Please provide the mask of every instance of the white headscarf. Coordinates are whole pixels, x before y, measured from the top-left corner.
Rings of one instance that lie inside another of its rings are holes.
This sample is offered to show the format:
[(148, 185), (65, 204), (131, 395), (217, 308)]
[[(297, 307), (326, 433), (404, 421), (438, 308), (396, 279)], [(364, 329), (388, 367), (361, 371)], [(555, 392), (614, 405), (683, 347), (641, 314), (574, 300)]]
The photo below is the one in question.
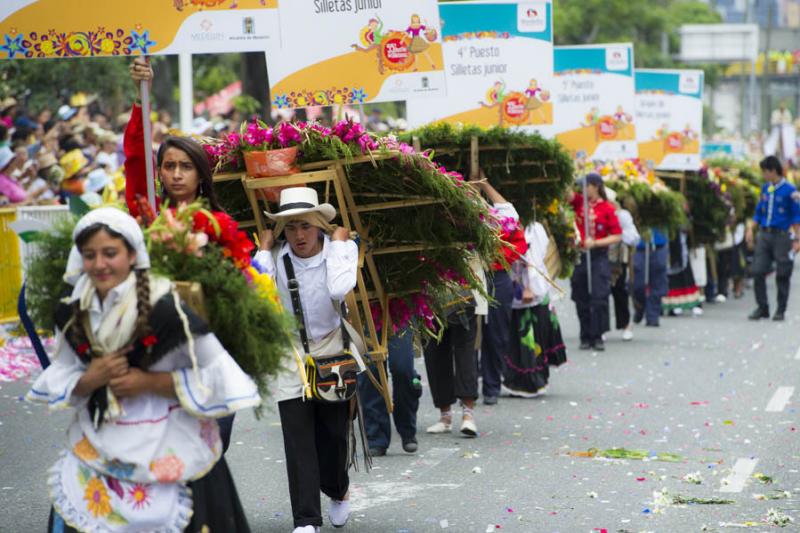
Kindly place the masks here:
[[(121, 210), (113, 207), (103, 207), (91, 211), (81, 218), (74, 229), (72, 236), (74, 242), (81, 233), (90, 227), (97, 224), (104, 224), (123, 237), (136, 253), (136, 262), (133, 269), (150, 269), (150, 259), (146, 248), (145, 239), (141, 228), (135, 219)], [(83, 271), (83, 260), (76, 244), (72, 246), (64, 276), (66, 282), (78, 288), (79, 281), (83, 281), (87, 278)]]

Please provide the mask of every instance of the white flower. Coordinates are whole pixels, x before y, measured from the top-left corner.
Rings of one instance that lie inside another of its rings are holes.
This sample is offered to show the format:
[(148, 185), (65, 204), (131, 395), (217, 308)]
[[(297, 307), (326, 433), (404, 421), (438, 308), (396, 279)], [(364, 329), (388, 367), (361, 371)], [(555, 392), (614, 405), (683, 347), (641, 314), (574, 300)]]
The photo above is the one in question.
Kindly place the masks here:
[(784, 527), (794, 522), (792, 518), (781, 511), (774, 508), (770, 508), (767, 512), (765, 520), (768, 523), (782, 527)]
[(704, 480), (701, 473), (698, 470), (697, 472), (689, 473), (685, 475), (682, 479), (684, 482), (697, 485), (702, 484)]

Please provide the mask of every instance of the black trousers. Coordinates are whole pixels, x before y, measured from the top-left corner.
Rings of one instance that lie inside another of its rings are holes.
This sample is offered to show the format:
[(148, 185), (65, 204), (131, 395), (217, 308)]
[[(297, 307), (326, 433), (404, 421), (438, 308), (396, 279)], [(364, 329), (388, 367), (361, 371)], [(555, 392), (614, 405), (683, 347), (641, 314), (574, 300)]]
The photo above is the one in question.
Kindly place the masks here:
[(756, 301), (759, 307), (765, 310), (769, 309), (769, 304), (766, 285), (766, 276), (772, 269), (775, 263), (778, 305), (778, 311), (785, 311), (787, 306), (790, 287), (790, 283), (793, 267), (793, 259), (789, 256), (792, 249), (792, 242), (788, 232), (780, 233), (769, 233), (761, 231), (757, 236), (755, 248), (755, 255), (752, 269)]
[(492, 276), (487, 276), (488, 293), (497, 301), (490, 305), (488, 316), (484, 324), (480, 364), (483, 393), (484, 397), (499, 396), (501, 388), (501, 383), (505, 370), (505, 360), (510, 354), (512, 339), (515, 335), (512, 326), (512, 305), (514, 294), (513, 283), (508, 272), (504, 271), (495, 271)]
[(278, 403), (284, 441), (290, 498), (295, 527), (322, 525), (320, 490), (333, 500), (343, 500), (349, 490), (348, 461), (348, 429), (350, 422), (350, 402), (330, 403), (293, 399)]
[(616, 329), (621, 330), (627, 328), (630, 323), (631, 316), (630, 312), (628, 284), (628, 265), (623, 263), (621, 266), (621, 271), (612, 287), (611, 292), (613, 298), (616, 322)]
[(571, 281), (572, 292), (571, 297), (575, 303), (580, 323), (580, 336), (581, 342), (593, 343), (601, 340), (605, 325), (609, 323), (609, 296), (611, 289), (611, 280), (610, 265), (606, 248), (596, 248), (591, 251), (592, 283), (592, 289), (590, 295), (588, 280), (588, 270), (586, 252), (581, 253), (581, 261), (575, 268)]
[(430, 341), (425, 347), (424, 354), (426, 370), (434, 404), (438, 408), (447, 408), (455, 403), (457, 399), (478, 399), (478, 383), (477, 352), (475, 347), (477, 331), (477, 322), (473, 308), (464, 314), (466, 325), (457, 320), (448, 323), (440, 342)]

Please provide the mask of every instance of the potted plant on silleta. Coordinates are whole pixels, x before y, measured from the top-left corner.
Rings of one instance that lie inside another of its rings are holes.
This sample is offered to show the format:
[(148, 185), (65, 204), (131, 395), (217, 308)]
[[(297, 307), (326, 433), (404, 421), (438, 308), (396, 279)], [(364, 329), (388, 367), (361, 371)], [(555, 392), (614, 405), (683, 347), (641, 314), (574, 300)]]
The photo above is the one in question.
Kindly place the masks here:
[(253, 177), (273, 177), (289, 175), (300, 171), (295, 164), (298, 153), (298, 147), (302, 141), (300, 130), (293, 124), (284, 121), (273, 128), (260, 121), (242, 123), (240, 134), (240, 144), (243, 154), (248, 176)]

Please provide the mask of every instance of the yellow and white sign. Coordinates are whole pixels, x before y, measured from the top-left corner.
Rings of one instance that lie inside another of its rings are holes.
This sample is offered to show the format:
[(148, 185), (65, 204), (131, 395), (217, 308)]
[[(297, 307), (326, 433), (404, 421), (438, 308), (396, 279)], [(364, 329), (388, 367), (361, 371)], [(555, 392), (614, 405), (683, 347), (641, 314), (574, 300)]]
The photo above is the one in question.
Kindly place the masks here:
[(703, 99), (704, 77), (702, 70), (657, 70), (637, 69), (635, 73), (637, 106), (636, 111), (637, 138), (639, 145), (639, 159), (649, 167), (661, 170), (699, 170), (701, 166), (701, 151), (703, 116)]
[(446, 99), (420, 100), (407, 103), (408, 125), (413, 128), (436, 122), (470, 124), (485, 127), (497, 126), (537, 131), (545, 135), (553, 134), (553, 102), (551, 96), (553, 81), (552, 8), (549, 1), (532, 2), (473, 2), (440, 4), (439, 11), (443, 25), (444, 49), (448, 94)]
[(267, 54), (273, 108), (299, 108), (307, 106), (405, 100), (445, 95), (445, 87), (437, 0), (282, 0), (280, 10), (283, 50), (278, 54)]
[(3, 0), (0, 4), (0, 59), (68, 58), (189, 53), (218, 53), (273, 50), (280, 46), (277, 6), (277, 0)]
[(636, 158), (638, 154), (634, 118), (636, 97), (635, 92), (633, 44), (627, 43), (595, 45), (555, 47), (556, 117), (557, 138), (574, 156), (593, 160), (606, 161)]

